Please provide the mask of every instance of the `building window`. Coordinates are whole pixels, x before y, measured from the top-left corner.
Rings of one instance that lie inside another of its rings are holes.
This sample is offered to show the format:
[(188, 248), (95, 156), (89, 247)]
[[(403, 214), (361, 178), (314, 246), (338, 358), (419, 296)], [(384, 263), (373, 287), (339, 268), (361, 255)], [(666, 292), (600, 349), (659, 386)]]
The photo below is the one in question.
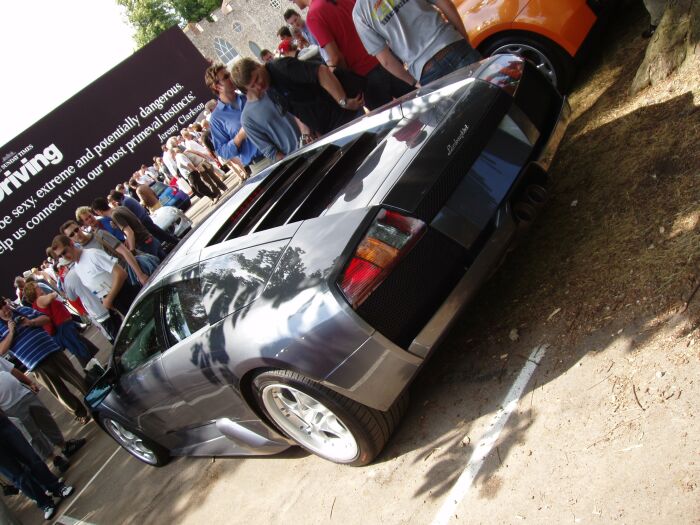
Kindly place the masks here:
[(249, 47), (254, 56), (258, 58), (261, 58), (261, 49), (255, 42), (251, 41), (249, 41)]
[(270, 0), (270, 6), (274, 9), (280, 9), (281, 7), (281, 1), (279, 0)]
[(234, 32), (238, 33), (242, 32), (243, 28), (242, 24), (240, 22), (236, 21), (234, 21), (232, 25), (232, 28)]
[(231, 44), (227, 41), (217, 36), (214, 41), (214, 47), (219, 58), (224, 64), (228, 63), (239, 55), (239, 54)]

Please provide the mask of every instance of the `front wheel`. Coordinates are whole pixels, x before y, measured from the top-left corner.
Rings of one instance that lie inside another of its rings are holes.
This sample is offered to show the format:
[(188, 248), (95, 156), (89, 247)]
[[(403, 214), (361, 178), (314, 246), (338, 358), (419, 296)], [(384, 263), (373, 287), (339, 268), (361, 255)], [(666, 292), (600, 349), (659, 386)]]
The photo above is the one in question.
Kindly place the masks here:
[(150, 465), (158, 467), (165, 465), (170, 461), (170, 456), (167, 450), (163, 447), (151, 441), (137, 432), (130, 429), (118, 422), (109, 418), (101, 418), (100, 422), (109, 435), (128, 452), (141, 461)]
[(260, 407), (268, 418), (285, 434), (306, 450), (332, 462), (354, 466), (361, 466), (370, 463), (382, 450), (398, 422), (406, 405), (405, 397), (387, 412), (381, 412), (351, 400), (299, 374), (285, 370), (272, 370), (260, 374), (253, 379), (253, 392)]

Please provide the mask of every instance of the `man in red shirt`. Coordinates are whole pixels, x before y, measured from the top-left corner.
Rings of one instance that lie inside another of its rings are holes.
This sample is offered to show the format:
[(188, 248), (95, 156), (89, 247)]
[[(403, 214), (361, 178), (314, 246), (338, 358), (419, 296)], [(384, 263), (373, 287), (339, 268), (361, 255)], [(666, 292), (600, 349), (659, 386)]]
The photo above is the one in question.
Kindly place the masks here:
[(371, 110), (411, 91), (413, 87), (391, 74), (381, 66), (375, 57), (367, 53), (356, 31), (352, 15), (355, 0), (292, 0), (299, 8), (308, 8), (306, 19), (307, 25), (329, 57), (328, 67), (347, 68), (365, 79), (366, 84), (364, 94), (366, 106)]

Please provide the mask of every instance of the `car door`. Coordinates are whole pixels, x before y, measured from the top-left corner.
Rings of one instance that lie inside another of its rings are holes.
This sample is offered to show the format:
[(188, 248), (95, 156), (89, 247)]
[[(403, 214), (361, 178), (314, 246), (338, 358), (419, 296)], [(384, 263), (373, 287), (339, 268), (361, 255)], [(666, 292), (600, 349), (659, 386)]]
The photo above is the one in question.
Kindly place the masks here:
[(123, 416), (127, 423), (132, 423), (144, 430), (147, 435), (157, 439), (177, 429), (186, 423), (191, 416), (178, 393), (172, 386), (163, 367), (162, 352), (166, 348), (162, 322), (160, 316), (162, 297), (162, 290), (157, 290), (144, 297), (127, 318), (115, 344), (115, 360), (119, 373), (118, 379), (114, 386), (109, 404)]
[(202, 300), (200, 277), (185, 273), (182, 280), (170, 282), (164, 290), (162, 310), (168, 349), (162, 354), (162, 366), (174, 389), (185, 402), (193, 418), (189, 423), (188, 428), (202, 427), (224, 417), (237, 421), (251, 419), (252, 414), (233, 387), (237, 382), (231, 371), (228, 355), (219, 340), (221, 335), (217, 329), (216, 323), (212, 328)]

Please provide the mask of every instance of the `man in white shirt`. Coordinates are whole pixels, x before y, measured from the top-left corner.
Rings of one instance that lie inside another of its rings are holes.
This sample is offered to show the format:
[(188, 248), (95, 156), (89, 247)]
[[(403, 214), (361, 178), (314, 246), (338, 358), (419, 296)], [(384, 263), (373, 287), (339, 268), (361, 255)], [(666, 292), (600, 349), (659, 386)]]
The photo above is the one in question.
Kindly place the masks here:
[(163, 155), (162, 156), (163, 162), (171, 178), (172, 177), (177, 177), (178, 173), (177, 166), (175, 162), (174, 156), (170, 152), (170, 151), (164, 143), (162, 146)]
[[(205, 162), (200, 164), (199, 170), (203, 180), (212, 188), (218, 188), (221, 192), (225, 192), (228, 188), (221, 179), (224, 174), (219, 168), (219, 162), (215, 155), (190, 132), (184, 129), (182, 132), (183, 141), (183, 145), (185, 149), (184, 153), (190, 158), (194, 156), (203, 160)], [(206, 169), (201, 166), (207, 167)]]
[(62, 257), (75, 263), (73, 269), (86, 287), (101, 300), (104, 307), (108, 309), (113, 308), (126, 315), (139, 290), (128, 282), (126, 272), (119, 264), (116, 258), (112, 257), (101, 251), (92, 249), (84, 250), (74, 245), (66, 235), (57, 235), (52, 242), (51, 249), (58, 258)]
[(71, 266), (69, 270), (64, 276), (63, 281), (63, 288), (66, 295), (72, 302), (79, 298), (90, 318), (102, 327), (108, 339), (113, 343), (121, 325), (121, 318), (113, 311), (106, 309), (99, 298), (96, 296), (83, 284), (78, 275), (72, 268), (74, 263), (70, 262), (65, 259), (61, 259), (58, 264)]

